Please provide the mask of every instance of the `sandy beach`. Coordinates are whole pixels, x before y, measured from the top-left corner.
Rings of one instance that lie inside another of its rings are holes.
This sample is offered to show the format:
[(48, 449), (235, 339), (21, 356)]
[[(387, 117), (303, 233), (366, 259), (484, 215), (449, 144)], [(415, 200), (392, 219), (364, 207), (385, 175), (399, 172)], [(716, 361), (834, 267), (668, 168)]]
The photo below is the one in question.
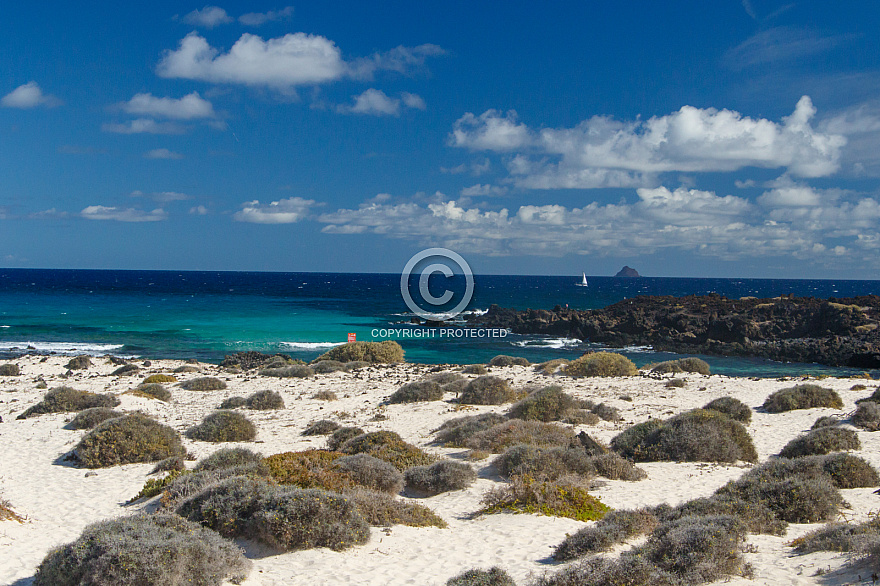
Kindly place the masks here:
[[(506, 411), (510, 405), (458, 407), (451, 392), (440, 401), (387, 405), (383, 403), (401, 384), (418, 379), (436, 367), (415, 364), (377, 365), (352, 372), (335, 372), (310, 378), (276, 379), (249, 373), (230, 373), (215, 365), (199, 364), (201, 372), (176, 375), (181, 381), (200, 376), (215, 376), (227, 382), (225, 391), (187, 391), (171, 383), (172, 401), (166, 402), (124, 394), (149, 374), (170, 373), (183, 361), (155, 360), (132, 376), (110, 376), (117, 367), (104, 358), (93, 358), (93, 367), (65, 375), (68, 357), (27, 356), (14, 360), (21, 368), (21, 376), (0, 377), (0, 495), (24, 521), (0, 520), (0, 584), (29, 585), (37, 566), (52, 547), (74, 540), (89, 523), (155, 509), (155, 498), (125, 505), (144, 485), (154, 464), (129, 464), (91, 471), (60, 460), (88, 432), (63, 429), (73, 413), (46, 414), (18, 421), (15, 417), (41, 400), (47, 389), (36, 388), (40, 378), (51, 388), (64, 384), (82, 390), (117, 394), (123, 411), (142, 411), (182, 433), (229, 398), (271, 388), (282, 395), (286, 408), (272, 411), (243, 411), (258, 427), (256, 442), (215, 444), (183, 438), (186, 449), (198, 460), (223, 447), (242, 445), (266, 455), (326, 446), (326, 436), (301, 436), (308, 423), (327, 418), (368, 431), (390, 430), (430, 453), (464, 461), (467, 450), (433, 445), (433, 431), (446, 420), (463, 415)], [(256, 544), (241, 542), (254, 567), (245, 585), (279, 586), (286, 584), (440, 585), (465, 569), (501, 566), (520, 584), (563, 566), (549, 558), (555, 545), (588, 523), (534, 514), (494, 514), (471, 518), (485, 493), (505, 481), (489, 466), (492, 457), (473, 463), (479, 477), (471, 487), (424, 498), (402, 495), (431, 509), (448, 523), (448, 528), (373, 527), (368, 544), (337, 552), (323, 548), (271, 555)], [(530, 367), (490, 367), (490, 374), (504, 378), (515, 388), (558, 384), (575, 397), (608, 403), (619, 410), (623, 421), (573, 426), (605, 443), (630, 425), (700, 407), (717, 397), (732, 396), (757, 409), (769, 394), (803, 379), (752, 379), (684, 374), (684, 388), (665, 387), (666, 378), (655, 375), (579, 379), (539, 373)], [(747, 463), (721, 464), (660, 462), (639, 464), (649, 475), (639, 482), (604, 480), (592, 493), (613, 510), (681, 502), (708, 495), (753, 466)], [(734, 577), (724, 583), (794, 585), (856, 583), (859, 574), (867, 581), (870, 572), (847, 566), (845, 556), (830, 551), (796, 556), (787, 543), (820, 525), (792, 524), (785, 536), (750, 535), (745, 559), (755, 568), (753, 579)], [(845, 403), (842, 409), (815, 408), (772, 414), (755, 410), (748, 428), (762, 463), (824, 414), (846, 415), (854, 410), (856, 400), (869, 395), (874, 386), (866, 380), (826, 378), (820, 383), (837, 391)], [(880, 500), (873, 488), (843, 489), (845, 518), (861, 521), (880, 507)], [(858, 430), (862, 448), (857, 455), (880, 467), (880, 434)], [(325, 389), (337, 393), (337, 401), (315, 400), (312, 395)], [(868, 384), (868, 390), (850, 391), (854, 384)]]

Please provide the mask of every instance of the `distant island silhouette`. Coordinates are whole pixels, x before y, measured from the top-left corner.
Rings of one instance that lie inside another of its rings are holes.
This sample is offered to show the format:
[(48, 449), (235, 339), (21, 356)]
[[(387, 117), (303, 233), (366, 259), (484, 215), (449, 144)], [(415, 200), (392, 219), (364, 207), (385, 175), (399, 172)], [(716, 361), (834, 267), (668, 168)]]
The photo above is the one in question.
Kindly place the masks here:
[(638, 271), (628, 266), (624, 266), (614, 277), (620, 277), (637, 278), (641, 276)]

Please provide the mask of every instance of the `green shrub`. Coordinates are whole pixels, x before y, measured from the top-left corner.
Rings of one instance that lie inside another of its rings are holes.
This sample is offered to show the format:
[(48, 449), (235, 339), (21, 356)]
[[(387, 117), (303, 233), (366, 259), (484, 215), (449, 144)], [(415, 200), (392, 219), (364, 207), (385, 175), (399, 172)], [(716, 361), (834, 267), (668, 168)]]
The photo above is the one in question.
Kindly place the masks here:
[(89, 357), (85, 355), (81, 355), (73, 358), (66, 363), (64, 367), (70, 370), (82, 370), (87, 369), (93, 365)]
[(82, 438), (74, 450), (77, 459), (87, 468), (99, 468), (131, 463), (153, 462), (176, 456), (185, 456), (186, 452), (181, 442), (179, 434), (172, 428), (162, 424), (140, 413), (134, 413), (104, 421)]
[(127, 363), (129, 364), (124, 364), (112, 372), (110, 376), (127, 376), (132, 375), (139, 372), (140, 368), (136, 364)]
[(485, 506), (479, 513), (495, 513), (508, 511), (519, 513), (538, 513), (550, 516), (567, 517), (582, 521), (601, 519), (609, 509), (598, 499), (588, 493), (590, 485), (577, 477), (569, 476), (551, 481), (541, 481), (533, 479), (527, 475), (513, 476), (506, 486), (494, 489), (487, 493), (482, 502)]
[(779, 455), (785, 458), (795, 458), (813, 455), (822, 455), (837, 451), (856, 450), (860, 449), (861, 445), (856, 432), (851, 430), (838, 427), (822, 427), (811, 431), (792, 440), (782, 449)]
[(792, 542), (796, 552), (800, 554), (804, 554), (819, 551), (854, 552), (860, 549), (863, 543), (867, 541), (880, 541), (880, 518), (875, 516), (868, 521), (861, 523), (850, 523), (832, 522), (797, 539)]
[(526, 366), (530, 366), (531, 364), (528, 360), (524, 358), (505, 355), (497, 355), (489, 361), (488, 365), (494, 367)]
[(427, 466), (415, 466), (408, 469), (405, 474), (406, 485), (418, 491), (434, 494), (451, 491), (461, 490), (470, 486), (476, 479), (476, 473), (470, 465), (449, 460), (442, 460)]
[(142, 384), (160, 383), (174, 383), (178, 382), (176, 377), (170, 375), (164, 374), (155, 374), (145, 378)]
[(34, 586), (79, 586), (85, 584), (96, 586), (181, 586), (186, 585), (219, 586), (226, 580), (239, 584), (247, 577), (252, 563), (244, 557), (241, 548), (212, 532), (175, 515), (156, 514), (121, 518), (88, 525), (76, 541), (53, 549), (40, 564), (33, 581)]
[(230, 442), (253, 441), (256, 437), (256, 427), (246, 416), (238, 412), (227, 410), (218, 410), (204, 417), (201, 423), (188, 429), (186, 435), (191, 439), (212, 442)]
[(872, 401), (865, 401), (858, 404), (857, 408), (851, 418), (852, 424), (868, 431), (880, 431), (880, 405)]
[(812, 384), (803, 384), (779, 390), (768, 396), (763, 405), (764, 409), (771, 413), (778, 413), (791, 410), (821, 407), (843, 409), (843, 402), (837, 393), (831, 389)]
[(481, 364), (470, 364), (472, 365), (467, 365), (462, 368), (462, 372), (465, 374), (484, 375), (488, 372), (485, 366)]
[(650, 371), (656, 373), (680, 373), (687, 372), (707, 375), (711, 374), (710, 367), (706, 362), (701, 359), (693, 357), (662, 362), (654, 366)]
[(635, 466), (630, 460), (626, 459), (614, 452), (610, 452), (602, 455), (591, 456), (592, 461), (598, 475), (613, 480), (638, 481), (647, 477), (647, 473), (643, 470)]
[(880, 387), (878, 387), (870, 396), (858, 399), (855, 403), (859, 404), (866, 401), (872, 401), (870, 402), (880, 403)]
[(457, 372), (447, 371), (428, 375), (424, 380), (432, 381), (442, 386), (461, 381), (467, 382), (467, 379)]
[(515, 419), (500, 423), (488, 429), (472, 434), (465, 442), (465, 447), (497, 453), (503, 452), (506, 448), (520, 444), (532, 445), (539, 447), (552, 447), (556, 446), (569, 447), (578, 445), (577, 438), (571, 430), (551, 423), (517, 420)]
[(97, 407), (113, 408), (120, 404), (120, 400), (115, 395), (107, 394), (98, 394), (87, 391), (81, 391), (65, 386), (60, 386), (52, 389), (45, 394), (43, 400), (20, 414), (16, 419), (25, 419), (32, 416), (50, 413), (71, 412)]
[(397, 363), (404, 362), (404, 351), (398, 343), (390, 340), (379, 342), (365, 342), (361, 341), (351, 342), (337, 346), (313, 360), (312, 363), (328, 360), (336, 360), (341, 362), (362, 361), (372, 363)]
[(591, 411), (603, 420), (615, 422), (622, 419), (617, 409), (604, 403), (600, 403), (590, 408)]
[(516, 392), (510, 388), (506, 381), (497, 377), (488, 376), (481, 376), (468, 382), (461, 394), (459, 398), (460, 404), (485, 405), (498, 405), (516, 400)]
[(637, 462), (654, 461), (696, 461), (733, 463), (739, 460), (755, 462), (758, 456), (750, 436), (742, 424), (717, 411), (698, 409), (683, 413), (664, 421), (652, 420), (631, 427), (614, 438), (611, 444), (612, 449)]
[(322, 390), (318, 391), (311, 396), (312, 399), (328, 401), (333, 401), (338, 400), (338, 396), (335, 392), (328, 390)]
[(582, 448), (564, 447), (554, 447), (542, 448), (531, 445), (516, 445), (507, 449), (492, 461), (492, 466), (504, 477), (510, 477), (518, 475), (528, 475), (533, 478), (554, 480), (570, 474), (576, 474), (585, 478), (596, 476), (596, 469), (592, 459)]
[(555, 561), (568, 561), (585, 555), (608, 551), (615, 545), (637, 536), (647, 534), (654, 530), (660, 522), (653, 513), (645, 508), (637, 510), (616, 510), (608, 512), (605, 516), (594, 524), (579, 530), (574, 534), (567, 537), (561, 544), (556, 547), (552, 556)]
[(488, 570), (476, 569), (468, 570), (450, 579), (446, 582), (446, 586), (516, 586), (515, 581), (502, 569), (498, 567), (493, 567)]
[(751, 422), (752, 411), (747, 405), (741, 401), (732, 397), (726, 396), (714, 400), (710, 402), (703, 407), (704, 410), (712, 410), (720, 412), (735, 420), (747, 425)]
[(638, 375), (638, 370), (630, 360), (620, 354), (609, 352), (597, 352), (586, 354), (572, 361), (565, 366), (564, 374), (574, 377), (601, 377), (628, 376)]
[(316, 374), (325, 374), (333, 372), (345, 371), (345, 363), (335, 360), (326, 360), (315, 363), (312, 368)]
[(508, 417), (526, 420), (534, 420), (546, 422), (562, 420), (573, 410), (580, 407), (580, 403), (573, 397), (563, 391), (561, 387), (555, 385), (542, 388), (533, 392), (512, 406), (508, 412)]
[(400, 470), (405, 470), (412, 466), (431, 464), (436, 461), (435, 457), (404, 441), (397, 433), (389, 431), (379, 431), (367, 433), (350, 439), (340, 446), (340, 451), (347, 454), (365, 453), (390, 463)]
[(186, 390), (193, 391), (209, 391), (226, 389), (227, 386), (225, 382), (215, 377), (199, 377), (180, 383), (180, 387)]
[(222, 401), (219, 407), (219, 409), (223, 410), (234, 409), (247, 405), (248, 400), (244, 397), (238, 396), (232, 396)]
[(194, 472), (211, 471), (233, 468), (242, 466), (262, 463), (263, 459), (262, 455), (254, 452), (246, 448), (238, 447), (232, 448), (222, 448), (205, 458), (199, 461), (193, 469)]
[(254, 393), (247, 398), (247, 408), (255, 410), (272, 410), (283, 409), (285, 406), (283, 399), (278, 392), (270, 390), (262, 390)]
[(446, 421), (435, 431), (437, 433), (436, 440), (437, 443), (453, 447), (464, 447), (468, 438), (477, 433), (485, 430), (505, 421), (507, 418), (495, 413), (484, 413), (484, 414), (454, 418)]
[(172, 371), (177, 374), (184, 373), (193, 373), (200, 372), (200, 368), (195, 366), (189, 365), (183, 365), (176, 368)]
[(367, 361), (359, 360), (352, 360), (354, 361), (349, 361), (344, 364), (344, 371), (349, 372), (354, 371), (362, 369), (371, 365), (371, 363)]
[(87, 429), (91, 429), (106, 420), (122, 416), (122, 412), (117, 411), (104, 407), (93, 407), (95, 408), (86, 409), (77, 413), (75, 417), (67, 424), (66, 428), (73, 430)]
[(776, 513), (763, 503), (756, 501), (746, 501), (732, 494), (719, 491), (714, 495), (685, 502), (674, 508), (664, 505), (652, 508), (651, 512), (661, 521), (666, 522), (691, 516), (715, 516), (720, 515), (736, 517), (745, 523), (750, 533), (775, 535), (780, 536), (785, 534), (788, 528), (788, 523), (776, 517)]
[(838, 452), (825, 455), (815, 456), (809, 456), (811, 459), (815, 458), (821, 465), (823, 470), (831, 479), (835, 486), (842, 489), (875, 487), (880, 485), (880, 476), (875, 468), (862, 458), (848, 453)]
[(308, 450), (299, 452), (287, 452), (273, 455), (266, 458), (265, 462), (268, 468), (270, 477), (279, 484), (288, 484), (303, 488), (319, 488), (336, 492), (352, 487), (355, 483), (351, 476), (340, 470), (334, 468), (333, 463), (346, 454), (338, 452), (333, 452), (322, 450)]
[(442, 528), (447, 527), (447, 523), (430, 509), (422, 505), (397, 499), (388, 493), (359, 488), (345, 490), (344, 496), (352, 501), (360, 514), (371, 526), (385, 527), (397, 524), (415, 527), (427, 527), (432, 526)]
[(156, 383), (145, 383), (140, 385), (128, 393), (146, 398), (151, 398), (167, 402), (171, 400), (171, 393), (162, 384)]
[(201, 492), (208, 487), (226, 479), (234, 477), (264, 478), (268, 477), (268, 466), (261, 461), (237, 466), (212, 470), (205, 470), (178, 475), (165, 489), (160, 500), (160, 509), (164, 511), (173, 511), (184, 501)]
[(340, 457), (332, 462), (332, 469), (339, 471), (351, 478), (354, 484), (372, 490), (396, 494), (402, 490), (404, 485), (404, 476), (392, 464), (369, 455), (362, 453)]
[(183, 457), (179, 456), (172, 456), (156, 463), (156, 464), (149, 474), (154, 474), (165, 471), (178, 471), (178, 472), (186, 470)]
[(315, 371), (311, 367), (304, 365), (291, 365), (293, 366), (288, 366), (272, 368), (265, 368), (260, 370), (259, 373), (262, 376), (281, 378), (309, 378), (315, 375)]
[(340, 428), (340, 424), (334, 420), (323, 419), (312, 423), (306, 427), (302, 434), (304, 436), (327, 435), (332, 433)]
[(547, 375), (554, 375), (561, 367), (564, 371), (564, 367), (571, 362), (567, 359), (560, 358), (558, 359), (554, 359), (535, 365), (535, 370)]
[(184, 473), (181, 469), (177, 471), (172, 471), (168, 474), (162, 477), (156, 478), (149, 478), (145, 483), (141, 490), (133, 497), (126, 502), (127, 505), (134, 503), (142, 499), (150, 499), (162, 493), (174, 480), (177, 477)]
[(571, 410), (566, 413), (564, 418), (560, 420), (564, 423), (574, 425), (596, 425), (601, 419), (599, 416), (589, 410), (576, 408)]
[(395, 404), (442, 400), (444, 394), (444, 390), (439, 383), (431, 380), (424, 380), (420, 381), (416, 381), (405, 384), (395, 391), (389, 399), (389, 403)]
[(234, 477), (211, 486), (182, 503), (177, 510), (178, 515), (217, 531), (225, 537), (244, 537), (257, 540), (277, 550), (286, 551), (322, 547), (338, 551), (369, 541), (369, 527), (351, 501), (339, 495), (320, 490), (273, 486), (261, 480)]
[(814, 430), (823, 427), (835, 426), (839, 424), (841, 420), (837, 417), (832, 415), (828, 415), (826, 416), (822, 416), (817, 419), (811, 427), (811, 430)]
[(333, 451), (337, 450), (348, 440), (364, 434), (364, 430), (358, 427), (341, 427), (332, 432), (332, 433), (328, 439), (328, 450)]

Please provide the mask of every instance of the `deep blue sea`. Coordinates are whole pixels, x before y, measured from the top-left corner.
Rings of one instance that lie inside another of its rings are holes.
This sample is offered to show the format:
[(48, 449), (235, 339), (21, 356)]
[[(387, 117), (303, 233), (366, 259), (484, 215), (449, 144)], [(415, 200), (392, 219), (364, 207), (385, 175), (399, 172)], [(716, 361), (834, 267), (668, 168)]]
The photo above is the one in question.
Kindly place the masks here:
[[(152, 358), (194, 358), (218, 363), (226, 354), (238, 351), (282, 352), (307, 360), (346, 340), (350, 332), (360, 340), (372, 340), (376, 329), (393, 327), (415, 332), (424, 328), (408, 324), (412, 315), (401, 297), (399, 274), (283, 273), (0, 269), (0, 358), (9, 358), (25, 352), (111, 354)], [(549, 309), (558, 304), (580, 309), (598, 308), (635, 295), (679, 295), (716, 293), (733, 298), (745, 296), (770, 297), (791, 293), (798, 296), (839, 297), (880, 293), (880, 281), (648, 278), (632, 279), (588, 276), (588, 287), (577, 286), (581, 276), (476, 276), (470, 311), (483, 311), (493, 302), (505, 307)], [(576, 340), (510, 335), (505, 338), (464, 339), (452, 338), (398, 338), (410, 363), (481, 363), (500, 353), (525, 357), (534, 362), (560, 357), (575, 358), (594, 346)], [(705, 357), (716, 373), (760, 377), (806, 374), (845, 374), (856, 371), (813, 365), (779, 363), (754, 359)], [(674, 356), (630, 347), (622, 352), (640, 365)], [(464, 286), (453, 277), (446, 288), (432, 280), (431, 291)]]

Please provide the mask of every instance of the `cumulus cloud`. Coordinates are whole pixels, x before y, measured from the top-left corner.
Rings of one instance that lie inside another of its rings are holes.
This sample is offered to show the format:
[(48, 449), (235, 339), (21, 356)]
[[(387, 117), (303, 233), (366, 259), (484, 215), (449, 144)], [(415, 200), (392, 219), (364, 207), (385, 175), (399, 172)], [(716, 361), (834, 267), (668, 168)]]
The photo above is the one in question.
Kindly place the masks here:
[(186, 127), (174, 122), (158, 122), (151, 119), (139, 118), (123, 123), (108, 123), (102, 124), (102, 131), (120, 134), (138, 134), (142, 133), (153, 134), (181, 134), (186, 131)]
[(123, 208), (95, 205), (86, 207), (80, 212), (80, 216), (86, 219), (93, 220), (110, 220), (124, 222), (149, 222), (162, 221), (167, 219), (167, 214), (163, 209), (158, 208), (148, 212), (139, 209), (131, 208)]
[(208, 214), (208, 209), (202, 205), (198, 205), (190, 208), (189, 213), (193, 215), (197, 215), (202, 216)]
[(303, 219), (309, 214), (310, 208), (316, 205), (316, 200), (294, 197), (263, 204), (256, 200), (242, 204), (242, 209), (233, 215), (234, 221), (263, 224), (288, 224), (297, 222)]
[(459, 174), (470, 173), (471, 175), (478, 176), (487, 173), (491, 168), (491, 163), (488, 158), (484, 158), (483, 161), (478, 161), (466, 164), (463, 164), (448, 168), (442, 166), (439, 170), (443, 173), (452, 174)]
[(401, 93), (401, 99), (406, 107), (416, 109), (422, 110), (426, 110), (426, 104), (423, 98), (419, 95), (406, 92)]
[(138, 93), (129, 101), (120, 104), (121, 109), (128, 113), (141, 116), (147, 116), (180, 120), (189, 120), (209, 118), (215, 118), (216, 114), (210, 101), (203, 99), (196, 91), (178, 99), (163, 97), (156, 97), (149, 93)]
[(148, 151), (144, 154), (144, 158), (162, 160), (160, 159), (171, 160), (179, 160), (184, 158), (184, 155), (170, 150), (166, 148), (159, 148)]
[(62, 104), (61, 100), (54, 96), (44, 93), (38, 84), (34, 80), (27, 83), (16, 88), (0, 100), (0, 105), (11, 108), (28, 109), (38, 107), (55, 107)]
[(241, 24), (248, 26), (260, 26), (268, 22), (288, 19), (294, 14), (294, 9), (291, 5), (280, 10), (275, 10), (262, 13), (248, 13), (241, 15), (238, 19)]
[(547, 128), (536, 130), (519, 121), (515, 112), (488, 111), (478, 116), (468, 112), (455, 123), (449, 139), (450, 145), (474, 151), (490, 151), (508, 155), (507, 166), (515, 184), (522, 187), (539, 189), (654, 186), (659, 174), (666, 172), (689, 172), (734, 171), (745, 167), (784, 168), (794, 175), (809, 177), (827, 176), (838, 170), (840, 151), (847, 141), (842, 135), (814, 130), (811, 123), (816, 111), (809, 97), (805, 96), (799, 100), (793, 113), (778, 123), (765, 119), (754, 119), (733, 111), (685, 106), (673, 114), (625, 123), (605, 116), (595, 116), (571, 128)]
[(228, 15), (224, 9), (216, 6), (206, 6), (200, 10), (195, 10), (187, 14), (181, 19), (184, 23), (205, 28), (211, 29), (223, 24), (227, 24), (233, 22), (233, 18)]
[(498, 196), (506, 194), (509, 191), (507, 187), (488, 184), (476, 184), (472, 186), (461, 189), (461, 195), (466, 197), (485, 196)]
[(386, 52), (377, 52), (370, 56), (354, 60), (349, 65), (349, 74), (353, 77), (361, 79), (371, 79), (377, 71), (385, 70), (405, 74), (424, 65), (427, 58), (444, 55), (446, 51), (439, 46), (432, 44), (424, 44), (414, 47), (399, 46)]
[(425, 109), (425, 103), (420, 97), (414, 94), (405, 93), (401, 94), (401, 98), (391, 98), (379, 89), (371, 88), (358, 95), (354, 96), (352, 104), (344, 104), (336, 106), (336, 111), (345, 114), (358, 114), (378, 116), (399, 116), (403, 105), (408, 108)]

